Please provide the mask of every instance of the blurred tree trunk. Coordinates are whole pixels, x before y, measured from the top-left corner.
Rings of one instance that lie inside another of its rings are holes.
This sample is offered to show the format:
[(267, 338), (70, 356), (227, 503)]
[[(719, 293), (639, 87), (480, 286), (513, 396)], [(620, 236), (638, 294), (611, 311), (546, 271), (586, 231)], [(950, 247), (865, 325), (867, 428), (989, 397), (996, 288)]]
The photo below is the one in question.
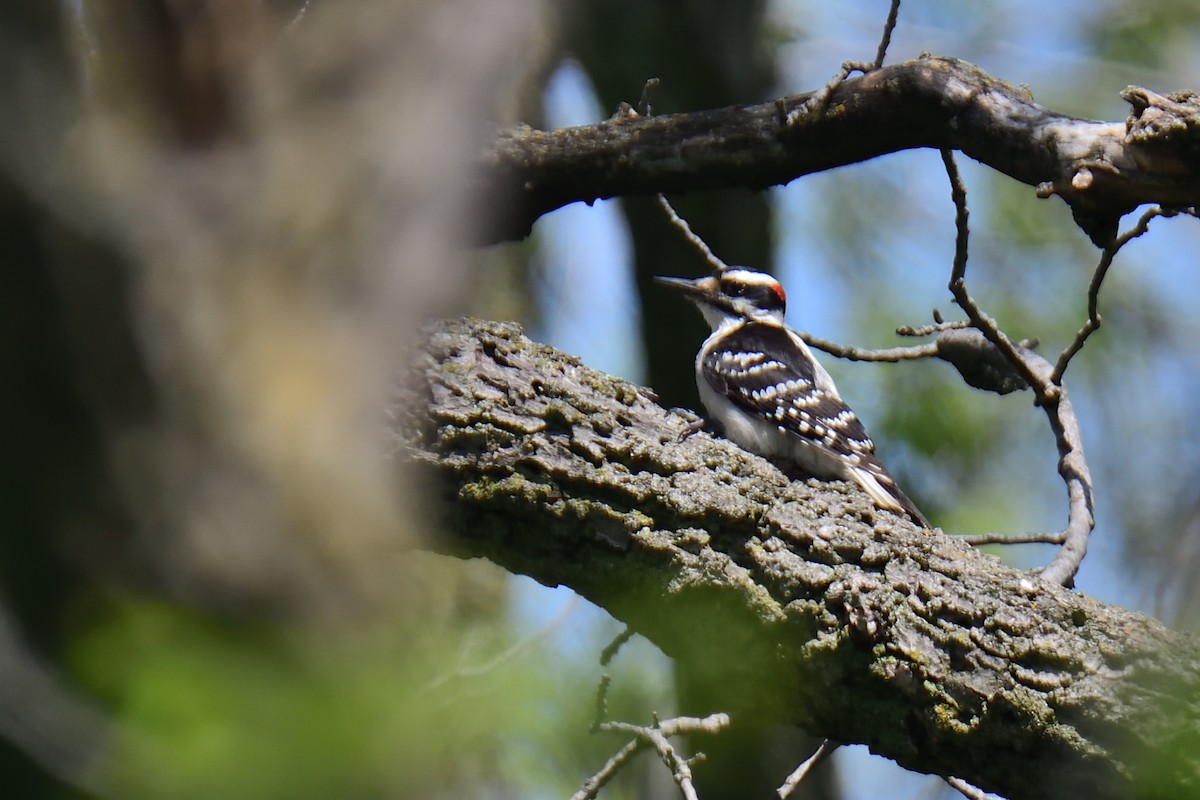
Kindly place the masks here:
[[(62, 676), (85, 638), (136, 602), (174, 604), (232, 627), (287, 622), (298, 641), (337, 619), (363, 625), (386, 616), (393, 631), (426, 621), (431, 607), (456, 607), (435, 571), (411, 566), (404, 543), (422, 525), (414, 487), (380, 459), (379, 420), (399, 353), (424, 314), (459, 310), (468, 271), (462, 249), (472, 199), (457, 173), (476, 151), (492, 104), (518, 68), (541, 3), (518, 0), (370, 0), (353, 6), (292, 0), (15, 0), (0, 5), (0, 241), (0, 357), (3, 464), (0, 468), (0, 614), (18, 624), (0, 631), (0, 664), (17, 664), (47, 678), (43, 697), (5, 673), (0, 683), (0, 779), (13, 797), (50, 797), (99, 777), (93, 732), (52, 725), (46, 711), (71, 694)], [(495, 570), (486, 581), (463, 581), (470, 612), (497, 614)], [(139, 785), (138, 764), (124, 777), (140, 790), (178, 778), (164, 762)], [(417, 781), (440, 766), (431, 762), (403, 777)], [(436, 777), (448, 786), (463, 776), (452, 767)], [(397, 781), (390, 775), (366, 779), (378, 788)]]
[[(567, 6), (563, 47), (580, 60), (594, 82), (602, 107), (613, 113), (622, 101), (637, 107), (646, 80), (657, 77), (661, 82), (650, 98), (653, 113), (667, 113), (768, 99), (777, 84), (772, 52), (764, 43), (766, 2), (727, 3), (716, 0), (678, 5), (648, 5), (632, 1), (576, 0)], [(709, 269), (668, 223), (652, 198), (626, 198), (622, 200), (633, 237), (637, 283), (643, 302), (643, 324), (648, 384), (655, 386), (668, 405), (696, 405), (697, 397), (690, 365), (679, 361), (675, 354), (693, 349), (701, 323), (678, 325), (672, 316), (650, 313), (664, 297), (650, 282), (653, 275), (697, 275)], [(773, 255), (767, 194), (743, 190), (671, 197), (680, 212), (724, 260), (770, 271)]]
[[(594, 82), (603, 107), (612, 113), (622, 101), (637, 106), (646, 80), (657, 77), (662, 83), (649, 97), (654, 113), (708, 108), (769, 97), (777, 81), (771, 49), (764, 44), (766, 2), (731, 3), (716, 1), (670, 5), (648, 5), (631, 1), (575, 0), (567, 8), (564, 47), (580, 59)], [(696, 275), (709, 269), (699, 256), (668, 223), (653, 198), (627, 197), (621, 201), (633, 240), (636, 284), (643, 303), (642, 323), (647, 383), (655, 387), (666, 404), (696, 408), (698, 401), (690, 361), (677, 358), (679, 353), (692, 351), (704, 335), (702, 321), (690, 317), (681, 325), (675, 316), (655, 312), (665, 297), (651, 282), (654, 275)], [(776, 728), (756, 729), (735, 726), (724, 735), (703, 743), (707, 759), (696, 767), (698, 788), (707, 799), (773, 796), (775, 776), (816, 745), (799, 736), (781, 734)], [(736, 190), (670, 197), (679, 212), (724, 260), (770, 271), (774, 262), (767, 193)], [(701, 714), (709, 711), (705, 688), (684, 664), (677, 665), (677, 686), (682, 713)], [(831, 796), (833, 770), (826, 770), (805, 788), (808, 797)]]
[[(0, 8), (0, 106), (5, 109), (4, 133), (0, 141), (0, 367), (5, 383), (0, 397), (0, 585), (0, 673), (0, 770), (6, 793), (22, 797), (83, 797), (60, 781), (64, 773), (80, 780), (98, 749), (96, 721), (55, 719), (56, 704), (33, 694), (21, 670), (25, 644), (46, 655), (62, 652), (76, 631), (68, 613), (74, 597), (94, 589), (97, 576), (130, 573), (129, 513), (121, 501), (106, 453), (105, 438), (115, 425), (136, 424), (148, 414), (148, 387), (134, 351), (127, 278), (113, 249), (65, 222), (30, 186), (57, 175), (59, 138), (81, 98), (73, 91), (76, 66), (62, 18), (63, 3), (12, 1)], [(45, 727), (30, 730), (31, 718)]]

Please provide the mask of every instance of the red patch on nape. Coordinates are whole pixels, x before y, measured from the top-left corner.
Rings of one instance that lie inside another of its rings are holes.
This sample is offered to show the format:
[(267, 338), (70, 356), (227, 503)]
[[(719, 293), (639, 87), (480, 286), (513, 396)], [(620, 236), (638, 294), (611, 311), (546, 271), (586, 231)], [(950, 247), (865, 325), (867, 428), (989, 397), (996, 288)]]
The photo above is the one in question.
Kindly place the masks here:
[(781, 304), (786, 305), (786, 293), (783, 287), (779, 282), (775, 282), (771, 287), (772, 291), (778, 298)]

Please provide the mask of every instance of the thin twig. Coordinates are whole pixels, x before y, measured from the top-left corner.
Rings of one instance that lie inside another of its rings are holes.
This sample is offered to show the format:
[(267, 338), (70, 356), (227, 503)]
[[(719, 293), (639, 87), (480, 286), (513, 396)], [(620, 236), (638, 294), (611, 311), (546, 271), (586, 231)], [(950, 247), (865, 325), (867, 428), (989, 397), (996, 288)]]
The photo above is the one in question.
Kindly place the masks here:
[(931, 343), (910, 347), (901, 347), (882, 349), (864, 349), (841, 344), (819, 337), (807, 332), (799, 332), (800, 337), (809, 345), (837, 357), (855, 361), (894, 362), (932, 357), (937, 355), (937, 343)]
[(548, 636), (567, 621), (576, 609), (578, 598), (573, 597), (564, 603), (555, 615), (538, 628), (515, 642), (502, 652), (482, 663), (468, 666), (466, 662), (471, 649), (469, 639), (460, 651), (458, 661), (454, 668), (445, 672), (428, 683), (425, 690), (429, 691), (438, 688), (452, 680), (475, 678), (492, 673), (504, 664), (517, 658), (539, 641)]
[(789, 113), (784, 113), (782, 104), (779, 104), (781, 124), (786, 125), (794, 125), (811, 114), (825, 113), (833, 92), (855, 72), (867, 74), (880, 68), (885, 58), (898, 18), (900, 0), (892, 0), (889, 12), (873, 62), (849, 60), (843, 62), (838, 72), (827, 83), (814, 93), (797, 108)]
[(900, 0), (892, 0), (889, 12), (877, 51), (873, 65), (873, 69), (878, 69), (882, 66), (886, 53), (891, 41), (892, 35), (896, 26), (900, 4)]
[(599, 661), (601, 666), (607, 666), (619, 651), (621, 647), (631, 639), (635, 634), (632, 628), (627, 627), (619, 634), (602, 650)]
[(573, 794), (571, 800), (592, 800), (599, 791), (636, 752), (647, 747), (653, 747), (664, 763), (671, 771), (682, 796), (687, 800), (698, 800), (692, 780), (691, 764), (693, 760), (702, 757), (699, 753), (691, 758), (683, 757), (670, 742), (670, 738), (678, 735), (717, 734), (729, 725), (730, 719), (726, 713), (716, 713), (703, 718), (681, 717), (663, 721), (656, 720), (652, 726), (643, 726), (613, 721), (601, 723), (599, 731), (629, 734), (635, 737), (605, 763), (601, 769), (586, 780), (580, 790)]
[(787, 800), (794, 792), (812, 769), (828, 757), (839, 747), (840, 743), (825, 739), (812, 755), (799, 765), (776, 791), (781, 800)]
[(997, 795), (985, 792), (977, 787), (960, 778), (954, 777), (950, 777), (945, 780), (949, 785), (971, 800), (1004, 800)]
[[(636, 737), (610, 758), (600, 770), (586, 780), (579, 790), (572, 796), (572, 800), (588, 800), (595, 797), (598, 792), (637, 751), (646, 747), (654, 747), (673, 775), (685, 800), (697, 800), (692, 783), (691, 759), (680, 756), (668, 739), (674, 735), (703, 733), (716, 734), (729, 725), (730, 719), (727, 714), (719, 713), (704, 718), (682, 717), (660, 721), (655, 714), (653, 726), (643, 726), (607, 720), (607, 697), (611, 682), (610, 675), (601, 675), (595, 699), (595, 717), (590, 731), (615, 732), (630, 734)], [(627, 628), (606, 650), (612, 649), (614, 654), (619, 644), (634, 634)], [(703, 757), (699, 754), (693, 758)]]
[(1065, 531), (1054, 532), (1033, 533), (1021, 534), (1008, 534), (992, 533), (954, 536), (956, 539), (975, 546), (990, 544), (1051, 544), (1062, 545), (1066, 539)]
[[(972, 327), (970, 321), (966, 320), (946, 321), (942, 320), (930, 325), (917, 327), (907, 326), (901, 326), (896, 329), (896, 335), (910, 337), (924, 337), (949, 330), (964, 329)], [(935, 316), (940, 315), (935, 309)]]
[(951, 192), (956, 211), (956, 233), (955, 254), (949, 287), (955, 301), (966, 314), (972, 325), (981, 331), (1018, 370), (1031, 386), (1039, 387), (1039, 380), (1031, 366), (1019, 353), (1010, 339), (999, 329), (998, 324), (979, 307), (966, 289), (965, 272), (968, 260), (969, 230), (969, 212), (966, 200), (966, 189), (954, 159), (953, 151), (944, 149), (940, 152), (951, 184)]
[(1157, 217), (1172, 217), (1182, 212), (1175, 210), (1165, 210), (1156, 205), (1143, 213), (1135, 225), (1103, 249), (1099, 263), (1093, 273), (1088, 290), (1088, 317), (1069, 346), (1060, 355), (1051, 377), (1052, 383), (1061, 384), (1062, 378), (1071, 360), (1082, 348), (1087, 340), (1103, 323), (1098, 310), (1098, 300), (1101, 287), (1115, 256), (1126, 244), (1148, 231), (1150, 221)]
[(654, 748), (664, 763), (671, 771), (682, 796), (687, 800), (698, 800), (692, 781), (691, 759), (681, 756), (668, 739), (673, 736), (684, 734), (691, 735), (699, 733), (716, 734), (729, 725), (729, 716), (719, 712), (704, 718), (682, 717), (656, 723), (652, 726), (639, 726), (628, 723), (610, 722), (603, 724), (602, 730), (632, 734)]
[(601, 769), (586, 779), (580, 789), (571, 796), (570, 800), (594, 800), (603, 786), (609, 782), (624, 765), (640, 750), (647, 746), (643, 740), (635, 738), (622, 747), (618, 752), (608, 759)]
[(1054, 434), (1059, 455), (1059, 472), (1066, 484), (1068, 492), (1068, 520), (1065, 529), (1051, 538), (1061, 540), (1061, 546), (1054, 558), (1040, 573), (1044, 580), (1071, 586), (1086, 553), (1088, 540), (1094, 527), (1094, 503), (1090, 474), (1084, 455), (1078, 421), (1065, 389), (1051, 380), (1055, 368), (1046, 360), (1032, 351), (1019, 351), (991, 318), (984, 313), (967, 291), (965, 277), (968, 254), (969, 230), (966, 191), (951, 151), (943, 149), (942, 157), (951, 185), (952, 198), (956, 208), (956, 243), (954, 263), (949, 287), (955, 300), (976, 328), (1001, 351), (1004, 356), (1022, 375), (1035, 394), (1035, 403), (1044, 409)]
[(653, 91), (657, 89), (660, 84), (660, 79), (651, 77), (645, 81), (639, 103), (638, 108), (640, 114), (647, 117), (652, 115), (652, 108), (650, 103), (650, 99)]
[(607, 704), (607, 696), (611, 681), (611, 676), (603, 673), (598, 684), (596, 694), (594, 701), (594, 716), (590, 731), (595, 733), (607, 718), (608, 709)]
[(790, 126), (795, 125), (810, 115), (823, 114), (827, 108), (833, 92), (855, 72), (860, 72), (864, 74), (871, 72), (875, 67), (871, 62), (849, 60), (843, 62), (838, 72), (823, 86), (811, 95), (799, 106), (784, 116), (782, 120), (784, 125)]
[(715, 255), (701, 237), (694, 233), (686, 221), (679, 216), (664, 195), (660, 193), (656, 196), (660, 205), (667, 215), (669, 220), (702, 255), (709, 264), (716, 270), (721, 271), (729, 269), (728, 265)]

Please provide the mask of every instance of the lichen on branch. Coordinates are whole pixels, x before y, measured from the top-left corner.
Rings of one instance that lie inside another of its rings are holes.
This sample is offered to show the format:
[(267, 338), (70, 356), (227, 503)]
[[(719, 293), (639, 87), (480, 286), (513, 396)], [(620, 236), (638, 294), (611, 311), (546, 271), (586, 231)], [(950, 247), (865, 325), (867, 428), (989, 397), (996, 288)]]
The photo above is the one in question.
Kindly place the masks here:
[(431, 328), (411, 380), (395, 400), (397, 458), (423, 466), (445, 499), (442, 529), (427, 546), (466, 557), (484, 557), (548, 585), (566, 585), (609, 611), (671, 655), (708, 671), (724, 711), (795, 724), (838, 742), (862, 742), (911, 769), (961, 778), (1014, 800), (1051, 796), (1106, 798), (1179, 796), (1200, 783), (1200, 643), (1150, 619), (1034, 578), (941, 533), (924, 531), (875, 507), (851, 484), (789, 479), (776, 466), (705, 433), (693, 433), (690, 414), (660, 408), (649, 391), (590, 369), (576, 359), (526, 339), (515, 324), (460, 319)]

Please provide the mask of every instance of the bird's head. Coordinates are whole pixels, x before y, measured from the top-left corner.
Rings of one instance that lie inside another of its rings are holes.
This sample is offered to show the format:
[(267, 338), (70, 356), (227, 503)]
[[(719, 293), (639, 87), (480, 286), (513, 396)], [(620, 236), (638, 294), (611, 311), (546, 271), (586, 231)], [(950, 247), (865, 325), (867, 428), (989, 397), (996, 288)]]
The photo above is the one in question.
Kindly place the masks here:
[(782, 323), (786, 306), (786, 294), (781, 284), (770, 274), (742, 267), (733, 267), (716, 271), (705, 277), (691, 280), (671, 277), (656, 277), (655, 281), (680, 292), (698, 307), (714, 330), (724, 323), (746, 319), (762, 319)]

